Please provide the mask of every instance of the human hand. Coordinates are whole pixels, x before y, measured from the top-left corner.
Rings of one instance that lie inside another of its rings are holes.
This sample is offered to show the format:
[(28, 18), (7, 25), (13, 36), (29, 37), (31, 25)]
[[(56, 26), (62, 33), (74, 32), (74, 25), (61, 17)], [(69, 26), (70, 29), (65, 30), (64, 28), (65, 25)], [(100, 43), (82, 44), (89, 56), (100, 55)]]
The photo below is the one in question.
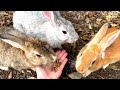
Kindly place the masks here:
[(62, 71), (64, 67), (67, 62), (68, 59), (65, 57), (68, 55), (66, 51), (64, 50), (60, 51), (59, 49), (56, 53), (56, 55), (59, 60), (59, 62), (61, 62), (60, 68), (59, 66), (57, 70), (58, 71), (52, 71), (46, 66), (38, 66), (36, 67), (37, 79), (57, 79), (61, 76), (62, 72)]

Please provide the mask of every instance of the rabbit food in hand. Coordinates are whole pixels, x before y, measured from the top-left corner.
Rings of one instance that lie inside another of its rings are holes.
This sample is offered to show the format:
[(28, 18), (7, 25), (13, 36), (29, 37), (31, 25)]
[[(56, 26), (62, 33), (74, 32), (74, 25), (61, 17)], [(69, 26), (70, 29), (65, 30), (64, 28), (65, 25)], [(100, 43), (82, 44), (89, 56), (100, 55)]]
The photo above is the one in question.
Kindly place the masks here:
[(61, 45), (65, 43), (72, 43), (76, 41), (79, 37), (72, 24), (72, 23), (61, 16), (59, 11), (15, 11), (13, 15), (13, 27), (18, 30), (21, 31), (21, 32), (31, 36), (39, 39), (43, 41), (45, 41), (53, 48), (62, 48), (62, 46)]
[(116, 62), (120, 60), (120, 43), (119, 45), (120, 41), (120, 29), (119, 29), (116, 27), (111, 27), (109, 28), (110, 23), (105, 23), (98, 32), (92, 40), (86, 45), (81, 49), (77, 57), (76, 64), (76, 70), (84, 76), (82, 77), (85, 77), (92, 73), (93, 72), (101, 68), (104, 68), (105, 69), (108, 65)]
[(29, 69), (33, 68), (38, 65), (47, 65), (47, 64), (52, 66), (54, 62), (56, 62), (57, 59), (56, 58), (55, 52), (53, 50), (49, 45), (48, 43), (44, 42), (34, 38), (27, 36), (24, 34), (12, 28), (5, 27), (5, 31), (0, 34), (0, 68), (3, 69), (7, 70), (9, 68), (7, 67), (12, 67), (18, 70), (25, 69)]

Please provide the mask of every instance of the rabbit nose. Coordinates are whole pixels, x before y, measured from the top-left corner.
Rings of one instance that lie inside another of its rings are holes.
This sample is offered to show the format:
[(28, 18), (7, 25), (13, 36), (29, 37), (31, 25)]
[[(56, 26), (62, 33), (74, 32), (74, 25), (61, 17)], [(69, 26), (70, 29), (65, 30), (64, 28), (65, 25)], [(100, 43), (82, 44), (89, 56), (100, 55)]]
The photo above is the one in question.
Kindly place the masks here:
[(78, 70), (82, 73), (84, 72), (84, 69), (82, 68)]
[(84, 73), (86, 70), (84, 66), (85, 65), (81, 65), (81, 66), (77, 68), (77, 71), (81, 73)]
[(73, 41), (77, 41), (79, 39), (79, 35), (77, 34), (75, 35), (73, 36), (75, 37), (71, 37), (72, 42)]

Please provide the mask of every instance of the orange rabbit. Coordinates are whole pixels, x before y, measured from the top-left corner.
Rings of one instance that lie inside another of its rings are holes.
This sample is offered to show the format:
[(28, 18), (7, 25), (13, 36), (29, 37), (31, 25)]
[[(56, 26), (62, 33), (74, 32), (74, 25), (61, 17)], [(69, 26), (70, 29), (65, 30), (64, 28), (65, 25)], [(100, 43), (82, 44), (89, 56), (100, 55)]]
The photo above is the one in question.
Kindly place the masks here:
[(103, 67), (104, 68), (105, 68), (110, 64), (114, 63), (120, 60), (120, 43), (119, 45), (120, 41), (120, 31), (117, 27), (113, 27), (109, 28), (108, 29), (109, 23), (105, 23), (98, 32), (92, 40), (86, 45), (81, 49), (77, 57), (76, 63), (75, 67), (76, 65), (76, 70), (80, 73), (81, 73), (83, 77), (85, 77), (92, 73), (93, 72)]

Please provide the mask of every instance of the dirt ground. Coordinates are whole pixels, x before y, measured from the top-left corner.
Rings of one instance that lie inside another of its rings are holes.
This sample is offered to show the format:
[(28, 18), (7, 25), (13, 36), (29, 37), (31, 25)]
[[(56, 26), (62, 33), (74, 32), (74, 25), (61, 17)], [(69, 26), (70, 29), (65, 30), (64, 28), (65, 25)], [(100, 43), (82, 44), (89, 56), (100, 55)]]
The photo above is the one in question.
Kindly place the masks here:
[[(120, 25), (120, 12), (118, 11), (60, 11), (61, 15), (68, 20), (71, 21), (74, 26), (76, 31), (79, 35), (80, 37), (78, 41), (72, 44), (63, 44), (64, 50), (65, 48), (68, 53), (68, 61), (63, 70), (63, 72), (60, 78), (61, 79), (72, 79), (67, 75), (69, 74), (76, 71), (74, 66), (76, 58), (77, 55), (79, 51), (84, 45), (88, 43), (91, 38), (96, 34), (101, 26), (106, 22), (111, 21), (115, 23), (115, 25)], [(108, 67), (105, 69), (101, 69), (92, 73), (88, 76), (85, 78), (80, 78), (83, 79), (120, 79), (120, 62), (115, 62), (117, 63), (112, 64)], [(7, 71), (0, 70), (0, 79), (35, 79), (36, 77), (36, 72), (32, 71), (33, 70), (28, 70), (20, 72), (12, 68), (11, 68)], [(12, 19), (13, 11), (0, 11), (0, 27), (4, 25), (7, 26), (12, 26)]]

